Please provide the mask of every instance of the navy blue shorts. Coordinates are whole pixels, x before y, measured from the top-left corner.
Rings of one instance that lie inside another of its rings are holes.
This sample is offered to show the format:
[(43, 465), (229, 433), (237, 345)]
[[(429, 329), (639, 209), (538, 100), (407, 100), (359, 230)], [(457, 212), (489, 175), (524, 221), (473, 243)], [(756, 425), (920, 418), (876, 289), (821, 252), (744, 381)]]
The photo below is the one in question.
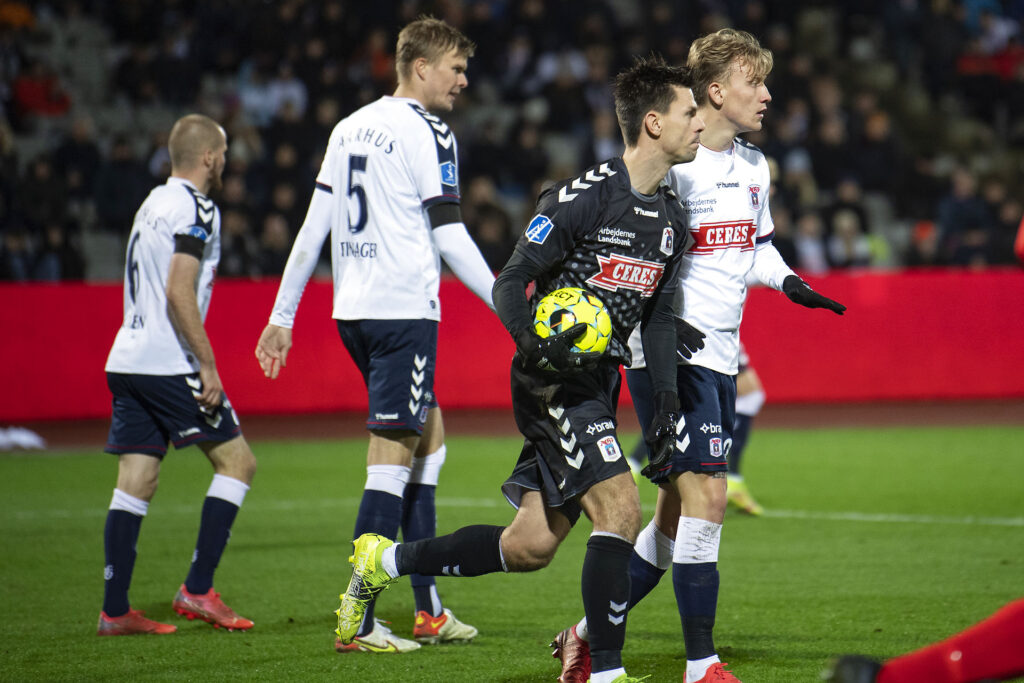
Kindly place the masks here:
[(541, 491), (545, 506), (558, 509), (574, 524), (582, 511), (577, 499), (594, 484), (630, 470), (617, 439), (616, 409), (621, 381), (617, 364), (603, 363), (594, 371), (562, 378), (542, 371), (524, 371), (514, 361), (511, 374), (513, 411), (517, 424), (525, 438), (522, 450), (513, 472), (503, 485), (502, 491), (508, 501), (518, 509), (525, 490)]
[[(700, 366), (677, 365), (677, 386), (681, 407), (681, 418), (684, 423), (671, 457), (671, 467), (652, 476), (651, 480), (656, 483), (667, 481), (672, 473), (689, 472), (707, 473), (727, 470), (727, 455), (731, 446), (735, 417), (736, 383), (735, 376), (723, 374)], [(631, 369), (625, 374), (640, 425), (645, 429), (653, 419), (653, 393), (646, 369)]]
[(418, 319), (414, 320), (336, 320), (338, 331), (345, 346), (363, 377), (368, 393), (368, 412), (367, 427), (372, 430), (411, 430), (421, 434), (429, 410), (437, 405), (433, 389), (436, 360), (438, 322), (430, 320)]
[(202, 390), (198, 373), (183, 375), (161, 376), (112, 373), (107, 372), (107, 382), (112, 395), (112, 419), (105, 451), (112, 454), (139, 453), (162, 458), (166, 453), (169, 440), (178, 449), (202, 442), (224, 442), (239, 436), (241, 431), (237, 416), (226, 395), (218, 408), (211, 412), (204, 412), (194, 398)]

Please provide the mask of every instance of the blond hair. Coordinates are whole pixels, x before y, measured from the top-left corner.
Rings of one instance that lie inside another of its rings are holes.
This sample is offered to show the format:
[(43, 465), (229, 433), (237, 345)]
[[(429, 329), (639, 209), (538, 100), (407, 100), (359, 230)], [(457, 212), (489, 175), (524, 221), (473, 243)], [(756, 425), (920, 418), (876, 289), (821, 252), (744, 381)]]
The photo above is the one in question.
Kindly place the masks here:
[(423, 16), (404, 27), (399, 34), (396, 49), (396, 70), (400, 81), (409, 77), (413, 62), (420, 58), (425, 58), (428, 63), (435, 63), (451, 50), (455, 49), (460, 57), (471, 57), (475, 53), (476, 45), (457, 29), (441, 20), (427, 16)]
[(216, 121), (202, 114), (189, 114), (179, 119), (172, 128), (168, 140), (168, 147), (173, 171), (188, 171), (198, 166), (207, 151), (218, 151), (225, 142), (225, 135), (223, 129)]
[(773, 68), (773, 57), (771, 51), (761, 46), (758, 40), (748, 32), (730, 28), (725, 28), (697, 39), (691, 44), (688, 55), (687, 65), (692, 70), (694, 99), (699, 107), (708, 102), (708, 87), (714, 82), (725, 82), (729, 77), (736, 61), (747, 67), (749, 78), (757, 82), (764, 81)]

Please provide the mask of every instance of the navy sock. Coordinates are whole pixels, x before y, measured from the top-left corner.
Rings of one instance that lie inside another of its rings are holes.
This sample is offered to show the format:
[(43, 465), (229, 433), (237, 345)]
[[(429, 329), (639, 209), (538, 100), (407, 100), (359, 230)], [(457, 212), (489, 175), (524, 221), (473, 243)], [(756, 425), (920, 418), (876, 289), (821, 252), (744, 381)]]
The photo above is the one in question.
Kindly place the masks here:
[(673, 564), (673, 581), (677, 603), (681, 619), (687, 660), (703, 659), (715, 654), (712, 634), (715, 621), (719, 583), (719, 575), (716, 562), (693, 564)]
[(751, 429), (753, 420), (753, 416), (736, 413), (732, 434), (732, 443), (728, 455), (728, 472), (732, 474), (740, 474), (740, 463)]
[[(436, 511), (435, 498), (436, 486), (410, 483), (406, 485), (403, 498), (402, 520), (401, 524), (403, 541), (408, 542), (422, 540), (436, 536)], [(425, 611), (434, 616), (440, 616), (443, 609), (439, 600), (435, 605), (434, 597), (437, 591), (433, 590), (436, 582), (433, 576), (426, 576), (415, 573), (409, 576), (413, 590), (416, 611)]]
[(239, 509), (237, 505), (221, 498), (209, 496), (204, 500), (198, 537), (191, 567), (185, 582), (186, 590), (193, 594), (206, 594), (213, 585), (213, 576), (230, 536), (230, 530)]
[(136, 545), (143, 517), (131, 513), (124, 510), (108, 510), (104, 531), (104, 546), (105, 554), (103, 611), (110, 617), (123, 616), (130, 608), (128, 592), (136, 556)]
[(627, 611), (630, 599), (630, 557), (634, 554), (630, 543), (618, 537), (593, 534), (588, 540), (581, 581), (584, 609), (586, 615), (593, 672), (608, 671), (622, 666), (621, 656), (625, 635)]
[[(366, 533), (375, 533), (392, 540), (396, 540), (402, 517), (402, 498), (383, 491), (372, 489), (364, 489), (363, 495), (357, 517), (353, 538), (357, 538)], [(362, 636), (370, 632), (373, 628), (374, 621), (375, 601), (371, 601), (367, 608), (362, 625), (357, 635)]]
[(467, 577), (503, 571), (500, 550), (500, 536), (505, 527), (488, 525), (471, 525), (447, 535), (408, 543), (401, 543), (396, 550), (396, 563), (400, 576), (415, 573), (432, 576), (446, 575)]
[(649, 563), (634, 551), (631, 555), (629, 566), (630, 581), (631, 581), (629, 606), (630, 610), (643, 599), (657, 584), (665, 573), (666, 570), (661, 569)]

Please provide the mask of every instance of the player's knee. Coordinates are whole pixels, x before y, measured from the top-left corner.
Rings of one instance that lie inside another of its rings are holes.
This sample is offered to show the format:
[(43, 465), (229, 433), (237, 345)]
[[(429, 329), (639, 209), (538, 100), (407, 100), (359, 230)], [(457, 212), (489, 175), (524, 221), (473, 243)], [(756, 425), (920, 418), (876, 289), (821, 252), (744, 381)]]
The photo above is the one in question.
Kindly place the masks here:
[(239, 437), (237, 439), (215, 446), (209, 453), (210, 459), (213, 464), (216, 473), (239, 480), (246, 484), (251, 484), (257, 468), (257, 462), (255, 456), (245, 440)]
[(252, 451), (246, 448), (244, 454), (239, 458), (238, 467), (238, 479), (247, 484), (251, 484), (257, 469), (257, 461)]
[(552, 535), (518, 533), (509, 526), (502, 535), (501, 540), (502, 554), (509, 572), (526, 572), (535, 571), (548, 566), (553, 558), (559, 544), (558, 539)]
[(638, 499), (634, 496), (623, 496), (616, 500), (614, 504), (604, 505), (591, 509), (591, 517), (595, 530), (610, 533), (623, 538), (631, 543), (635, 542), (640, 530), (642, 522), (642, 511)]

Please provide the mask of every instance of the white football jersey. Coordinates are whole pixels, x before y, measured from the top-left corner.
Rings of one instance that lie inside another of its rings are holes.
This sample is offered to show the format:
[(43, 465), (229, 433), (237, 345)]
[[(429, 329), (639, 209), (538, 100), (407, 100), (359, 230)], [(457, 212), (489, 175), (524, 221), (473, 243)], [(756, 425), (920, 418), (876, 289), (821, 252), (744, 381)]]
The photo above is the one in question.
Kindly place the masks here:
[[(440, 319), (439, 286), (441, 269), (439, 252), (432, 239), (427, 210), (438, 203), (459, 203), (456, 136), (440, 118), (428, 112), (414, 99), (385, 96), (341, 120), (332, 131), (315, 190), (331, 193), (332, 207), (329, 226), (304, 224), (301, 249), (310, 254), (310, 242), (318, 237), (320, 246), (330, 228), (334, 290), (333, 315), (334, 319)], [(313, 265), (289, 260), (270, 321), (276, 325), (291, 327), (301, 293)]]
[[(679, 362), (702, 366), (721, 373), (734, 375), (738, 372), (739, 331), (749, 278), (780, 290), (786, 276), (794, 274), (771, 244), (774, 229), (768, 202), (770, 179), (769, 167), (763, 153), (754, 146), (736, 137), (731, 149), (718, 153), (701, 145), (693, 162), (673, 166), (666, 180), (679, 196), (687, 217), (689, 231), (694, 242), (683, 258), (675, 314), (706, 334), (705, 347), (687, 361), (680, 358)], [(634, 333), (630, 344), (636, 360), (640, 345), (639, 335)]]
[(166, 289), (170, 261), (174, 252), (176, 235), (187, 235), (201, 239), (205, 244), (197, 284), (197, 300), (201, 318), (205, 320), (211, 297), (216, 268), (220, 257), (220, 213), (213, 201), (201, 193), (189, 181), (171, 176), (164, 185), (154, 188), (136, 213), (127, 248), (124, 288), (124, 318), (107, 359), (106, 372), (157, 375), (187, 374), (199, 371), (199, 364), (184, 338), (180, 337), (169, 317)]

